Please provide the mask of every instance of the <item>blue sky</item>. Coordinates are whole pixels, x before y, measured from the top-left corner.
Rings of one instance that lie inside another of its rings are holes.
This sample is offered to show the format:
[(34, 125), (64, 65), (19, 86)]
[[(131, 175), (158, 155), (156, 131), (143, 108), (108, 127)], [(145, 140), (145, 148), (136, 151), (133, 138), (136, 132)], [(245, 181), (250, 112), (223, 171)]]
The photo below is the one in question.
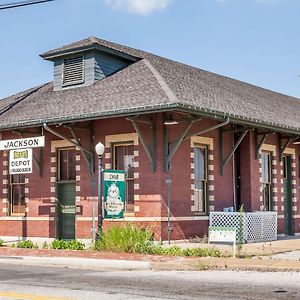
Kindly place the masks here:
[[(0, 59), (1, 63), (0, 80), (0, 98), (52, 80), (53, 74), (53, 64), (43, 60), (38, 55), (49, 50), (92, 35), (148, 51), (207, 70), (300, 98), (300, 27), (299, 20), (300, 0), (57, 0), (51, 3), (8, 10), (0, 10)], [(5, 4), (11, 0), (0, 0), (0, 4)]]

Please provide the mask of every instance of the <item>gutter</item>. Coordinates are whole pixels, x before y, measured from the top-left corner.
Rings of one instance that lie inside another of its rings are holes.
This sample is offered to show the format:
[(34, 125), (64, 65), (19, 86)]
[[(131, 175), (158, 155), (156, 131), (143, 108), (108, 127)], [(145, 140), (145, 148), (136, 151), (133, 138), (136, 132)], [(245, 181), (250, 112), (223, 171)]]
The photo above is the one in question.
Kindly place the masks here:
[(223, 120), (229, 116), (232, 123), (251, 126), (257, 128), (263, 128), (278, 132), (287, 133), (289, 134), (300, 135), (300, 128), (280, 125), (272, 122), (265, 122), (232, 114), (221, 112), (180, 103), (167, 103), (163, 104), (148, 106), (143, 106), (131, 108), (118, 109), (109, 111), (75, 115), (71, 116), (65, 116), (54, 118), (48, 118), (37, 120), (32, 120), (4, 125), (0, 126), (0, 130), (8, 130), (36, 126), (40, 126), (45, 123), (49, 124), (66, 123), (77, 121), (89, 121), (101, 118), (128, 116), (138, 113), (151, 113), (175, 110), (181, 112), (185, 112), (217, 120)]

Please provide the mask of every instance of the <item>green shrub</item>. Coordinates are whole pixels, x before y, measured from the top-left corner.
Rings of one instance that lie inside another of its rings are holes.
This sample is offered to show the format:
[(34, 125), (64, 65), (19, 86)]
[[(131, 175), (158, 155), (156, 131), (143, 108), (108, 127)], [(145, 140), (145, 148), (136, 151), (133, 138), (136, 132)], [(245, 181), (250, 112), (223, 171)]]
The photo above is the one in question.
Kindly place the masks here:
[(84, 250), (85, 246), (84, 244), (76, 240), (68, 240), (70, 241), (62, 240), (55, 240), (51, 243), (50, 247), (51, 249), (62, 250)]
[(188, 248), (181, 251), (184, 256), (201, 257), (221, 257), (221, 252), (217, 249), (211, 248), (213, 249), (205, 248)]
[(153, 240), (153, 236), (150, 230), (137, 227), (133, 225), (126, 225), (121, 227), (117, 226), (113, 226), (105, 232), (103, 232), (99, 240), (95, 244), (95, 249), (102, 251), (122, 252), (131, 253), (151, 253), (152, 246)]
[(23, 240), (25, 241), (21, 241), (17, 242), (16, 247), (19, 248), (27, 248), (36, 249), (38, 248), (36, 244), (35, 244), (30, 240)]
[(182, 256), (183, 254), (183, 250), (177, 246), (173, 246), (169, 248), (163, 248), (162, 255), (177, 256)]
[(1, 238), (0, 241), (0, 247), (3, 246), (4, 242)]

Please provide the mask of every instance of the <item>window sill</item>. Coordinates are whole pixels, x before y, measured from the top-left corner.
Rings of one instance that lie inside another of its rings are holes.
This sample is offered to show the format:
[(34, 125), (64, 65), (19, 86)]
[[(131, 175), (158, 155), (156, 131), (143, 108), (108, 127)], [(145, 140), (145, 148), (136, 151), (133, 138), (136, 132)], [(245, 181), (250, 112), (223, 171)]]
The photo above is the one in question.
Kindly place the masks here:
[(194, 212), (194, 215), (197, 216), (209, 217), (209, 214), (205, 212), (206, 213), (198, 212)]
[(23, 214), (24, 215), (19, 214), (16, 214), (12, 215), (8, 215), (4, 217), (1, 217), (2, 220), (4, 218), (5, 220), (12, 221), (23, 221), (26, 216)]
[(124, 218), (129, 217), (134, 217), (135, 215), (136, 214), (132, 211), (133, 212), (130, 211), (128, 212), (124, 212)]

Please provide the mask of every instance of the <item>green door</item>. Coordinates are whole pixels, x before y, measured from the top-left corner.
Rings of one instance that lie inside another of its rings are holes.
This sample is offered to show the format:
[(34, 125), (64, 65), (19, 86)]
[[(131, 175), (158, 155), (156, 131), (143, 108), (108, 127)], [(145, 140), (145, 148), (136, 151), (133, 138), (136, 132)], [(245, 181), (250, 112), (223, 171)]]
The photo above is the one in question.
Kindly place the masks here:
[(294, 234), (293, 227), (293, 220), (292, 199), (292, 171), (291, 160), (291, 156), (284, 156), (283, 159), (283, 176), (284, 198), (284, 210), (285, 234), (289, 235), (293, 235)]
[(57, 182), (57, 200), (58, 198), (57, 207), (57, 235), (59, 239), (64, 239), (66, 240), (75, 239), (75, 227), (76, 205), (75, 201), (76, 197), (76, 186), (75, 182)]

